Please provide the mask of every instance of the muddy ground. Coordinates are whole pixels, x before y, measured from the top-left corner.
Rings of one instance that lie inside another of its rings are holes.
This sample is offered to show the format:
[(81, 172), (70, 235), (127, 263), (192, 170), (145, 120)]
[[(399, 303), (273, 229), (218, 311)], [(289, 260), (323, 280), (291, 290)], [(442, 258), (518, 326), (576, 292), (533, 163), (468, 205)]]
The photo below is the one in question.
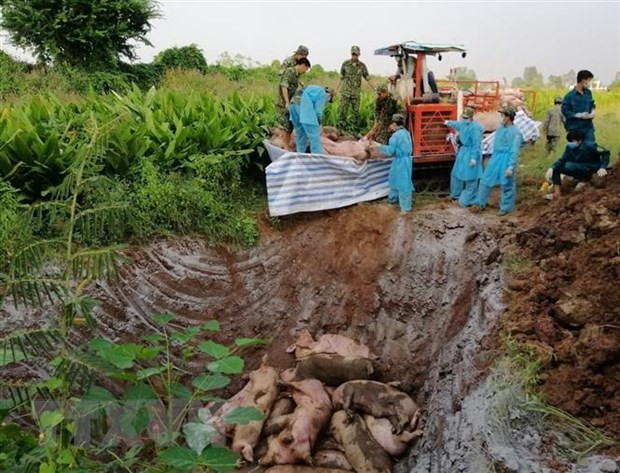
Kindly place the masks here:
[[(606, 189), (588, 188), (559, 202), (537, 202), (504, 219), (496, 218), (494, 208), (477, 215), (448, 203), (428, 205), (406, 216), (383, 202), (359, 205), (344, 209), (287, 217), (275, 221), (263, 220), (261, 245), (247, 252), (209, 246), (200, 239), (163, 240), (142, 248), (130, 248), (120, 282), (99, 284), (90, 291), (103, 303), (98, 311), (99, 328), (107, 338), (128, 341), (152, 331), (148, 315), (168, 311), (184, 326), (219, 319), (222, 329), (213, 338), (227, 344), (237, 337), (260, 337), (269, 341), (267, 347), (244, 353), (247, 371), (256, 368), (265, 352), (271, 365), (281, 368), (293, 366), (293, 357), (284, 351), (303, 327), (315, 335), (340, 332), (368, 344), (380, 358), (378, 376), (384, 380), (401, 380), (403, 388), (425, 408), (422, 423), (425, 434), (395, 468), (396, 472), (620, 472), (616, 461), (595, 458), (578, 466), (560, 455), (554, 447), (554, 434), (542, 429), (542, 418), (519, 409), (522, 394), (503, 382), (504, 373), (491, 368), (500, 355), (501, 337), (508, 333), (520, 340), (537, 344), (545, 367), (541, 387), (550, 402), (618, 437), (620, 433), (620, 291), (618, 287), (620, 254), (620, 174), (610, 176)], [(11, 310), (0, 319), (0, 330), (36, 319)], [(516, 274), (505, 271), (507, 254), (520, 254), (522, 265)], [(243, 385), (241, 377), (232, 384), (229, 394)]]
[(542, 391), (549, 402), (597, 427), (603, 428), (616, 439), (620, 439), (620, 172), (616, 172), (577, 192), (566, 186), (567, 195), (559, 201), (549, 202), (540, 201), (521, 211), (523, 215), (508, 232), (504, 231), (501, 236), (506, 243), (513, 244), (518, 252), (525, 257), (523, 273), (509, 281), (506, 301), (508, 308), (504, 328), (519, 340), (536, 344), (545, 367), (541, 383)]

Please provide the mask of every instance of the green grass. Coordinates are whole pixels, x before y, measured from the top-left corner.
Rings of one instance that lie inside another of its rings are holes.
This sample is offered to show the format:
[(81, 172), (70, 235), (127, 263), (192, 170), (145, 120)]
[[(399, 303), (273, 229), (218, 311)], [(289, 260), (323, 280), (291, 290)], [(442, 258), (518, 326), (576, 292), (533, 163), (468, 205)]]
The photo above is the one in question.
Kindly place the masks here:
[(502, 418), (506, 410), (521, 409), (534, 415), (540, 415), (546, 428), (561, 433), (563, 437), (559, 446), (566, 457), (573, 461), (579, 461), (590, 452), (617, 444), (614, 440), (602, 431), (547, 403), (538, 389), (541, 371), (544, 365), (553, 361), (553, 352), (545, 351), (541, 347), (526, 343), (521, 343), (510, 337), (505, 340), (504, 349), (504, 354), (494, 367), (494, 374), (498, 388), (521, 394), (510, 399), (513, 406), (500, 406), (502, 411), (495, 413)]
[(528, 258), (514, 251), (506, 251), (503, 257), (503, 265), (505, 270), (509, 275), (516, 276), (520, 276), (528, 272), (532, 265), (532, 261)]

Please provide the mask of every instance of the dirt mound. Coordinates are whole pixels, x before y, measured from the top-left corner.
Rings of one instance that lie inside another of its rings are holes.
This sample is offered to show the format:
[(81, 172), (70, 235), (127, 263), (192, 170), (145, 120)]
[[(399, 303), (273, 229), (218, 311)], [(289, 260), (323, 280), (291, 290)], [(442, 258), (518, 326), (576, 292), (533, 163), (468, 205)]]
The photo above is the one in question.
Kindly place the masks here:
[(559, 201), (540, 203), (529, 208), (523, 220), (529, 222), (516, 231), (511, 238), (519, 253), (531, 260), (532, 266), (508, 284), (512, 290), (508, 296), (509, 317), (508, 330), (521, 340), (534, 342), (538, 346), (545, 365), (541, 388), (548, 401), (575, 416), (585, 419), (595, 426), (602, 428), (616, 438), (620, 437), (620, 173), (617, 169), (603, 181), (568, 195)]

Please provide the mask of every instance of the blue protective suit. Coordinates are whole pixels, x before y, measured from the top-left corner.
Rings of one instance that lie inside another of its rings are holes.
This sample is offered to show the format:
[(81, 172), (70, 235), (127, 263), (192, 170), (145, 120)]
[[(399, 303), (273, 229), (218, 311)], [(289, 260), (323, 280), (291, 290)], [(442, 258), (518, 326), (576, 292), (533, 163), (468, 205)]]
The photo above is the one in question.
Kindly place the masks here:
[(561, 185), (561, 174), (565, 174), (573, 177), (579, 180), (587, 180), (600, 169), (608, 169), (610, 158), (610, 151), (595, 144), (592, 145), (584, 141), (576, 148), (571, 148), (567, 146), (561, 158), (552, 165), (552, 183), (555, 185)]
[(304, 88), (298, 104), (294, 102), (289, 106), (290, 117), (295, 129), (296, 135), (296, 148), (297, 152), (303, 153), (307, 151), (308, 141), (310, 145), (310, 152), (314, 154), (323, 154), (324, 152), (321, 144), (320, 135), (320, 127), (324, 110), (330, 97), (323, 86), (309, 85)]
[[(523, 140), (523, 136), (517, 127), (513, 125), (507, 126), (502, 124), (496, 132), (494, 140), (492, 155), (481, 177), (479, 187), (477, 203), (480, 207), (486, 207), (489, 195), (493, 187), (500, 186), (501, 190), (500, 201), (500, 211), (503, 213), (508, 213), (514, 209), (516, 198), (516, 178), (517, 162), (520, 150)], [(505, 172), (510, 166), (513, 172), (511, 177), (506, 177)]]
[(410, 132), (406, 129), (400, 128), (391, 135), (387, 145), (381, 145), (379, 149), (382, 153), (395, 158), (391, 165), (389, 173), (389, 189), (388, 201), (392, 203), (399, 202), (401, 211), (408, 212), (412, 210), (412, 192), (415, 191), (412, 180), (412, 142)]
[(583, 119), (575, 117), (575, 114), (584, 112), (591, 113), (596, 107), (591, 91), (585, 88), (581, 93), (576, 88), (572, 88), (563, 98), (561, 109), (562, 114), (565, 118), (565, 127), (567, 131), (576, 130), (582, 130), (585, 134), (584, 142), (591, 145), (595, 145), (595, 131), (592, 119)]
[[(477, 197), (479, 179), (482, 173), (482, 138), (484, 131), (480, 123), (472, 120), (463, 120), (459, 121), (448, 121), (447, 126), (457, 131), (459, 135), (460, 146), (451, 173), (450, 192), (451, 198), (458, 199), (460, 205), (465, 207), (475, 205)], [(475, 160), (475, 166), (470, 166), (470, 160)]]

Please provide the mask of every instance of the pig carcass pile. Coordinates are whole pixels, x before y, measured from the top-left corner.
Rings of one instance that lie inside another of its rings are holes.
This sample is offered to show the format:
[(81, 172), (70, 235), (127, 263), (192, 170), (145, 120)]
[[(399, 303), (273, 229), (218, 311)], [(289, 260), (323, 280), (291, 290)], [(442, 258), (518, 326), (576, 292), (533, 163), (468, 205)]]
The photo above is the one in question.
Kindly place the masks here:
[(526, 109), (526, 98), (524, 92), (519, 89), (515, 88), (505, 88), (500, 90), (500, 106), (510, 105), (516, 108)]
[[(376, 359), (368, 347), (345, 336), (330, 334), (323, 335), (315, 341), (308, 331), (304, 329), (295, 344), (287, 349), (296, 357), (296, 367), (280, 372), (264, 363), (249, 375), (249, 381), (244, 388), (213, 413), (208, 421), (220, 435), (219, 444), (225, 442), (247, 462), (269, 467), (266, 473), (336, 473), (346, 471), (361, 473), (391, 473), (394, 459), (403, 454), (412, 440), (423, 434), (416, 428), (421, 410), (410, 396), (396, 388), (393, 383), (385, 383), (370, 379), (375, 373), (374, 363)], [(253, 406), (265, 415), (264, 420), (235, 426), (221, 422), (224, 415), (236, 406)]]
[[(323, 127), (321, 137), (321, 143), (326, 154), (328, 155), (354, 158), (358, 161), (364, 161), (370, 159), (379, 159), (387, 157), (378, 150), (378, 143), (372, 141), (358, 140), (353, 136), (342, 132), (333, 127)], [(295, 150), (285, 147), (284, 135), (284, 131), (279, 128), (272, 129), (272, 134), (270, 141), (274, 146), (291, 151)], [(291, 139), (291, 143), (295, 143), (295, 132), (293, 132)]]

